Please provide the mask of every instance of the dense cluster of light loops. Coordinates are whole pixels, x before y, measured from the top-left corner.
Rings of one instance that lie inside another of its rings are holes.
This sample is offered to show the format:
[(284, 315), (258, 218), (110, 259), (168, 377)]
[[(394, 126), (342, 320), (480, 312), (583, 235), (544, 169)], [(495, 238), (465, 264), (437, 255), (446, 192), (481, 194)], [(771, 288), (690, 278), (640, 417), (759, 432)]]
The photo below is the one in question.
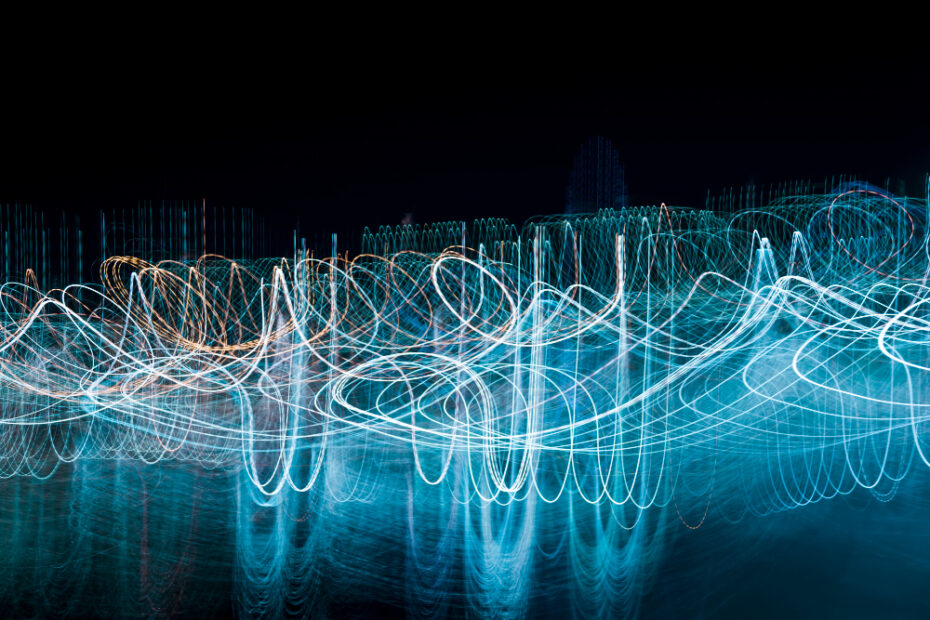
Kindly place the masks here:
[(131, 257), (111, 257), (101, 266), (102, 286), (77, 285), (44, 293), (29, 279), (0, 287), (1, 474), (46, 477), (62, 462), (127, 457), (153, 463), (167, 459), (241, 468), (262, 496), (310, 490), (334, 461), (353, 463), (341, 473), (343, 497), (362, 499), (411, 462), (423, 484), (444, 486), (459, 500), (555, 502), (567, 493), (588, 503), (631, 507), (674, 506), (687, 524), (699, 524), (711, 503), (730, 518), (804, 504), (865, 487), (886, 498), (914, 465), (930, 465), (927, 433), (930, 336), (926, 202), (894, 198), (863, 185), (832, 195), (798, 196), (728, 216), (661, 206), (530, 221), (521, 232), (499, 221), (379, 232), (366, 238), (370, 250), (386, 247), (392, 253), (318, 259), (308, 256), (244, 264), (209, 255), (193, 263), (165, 262), (153, 265)]

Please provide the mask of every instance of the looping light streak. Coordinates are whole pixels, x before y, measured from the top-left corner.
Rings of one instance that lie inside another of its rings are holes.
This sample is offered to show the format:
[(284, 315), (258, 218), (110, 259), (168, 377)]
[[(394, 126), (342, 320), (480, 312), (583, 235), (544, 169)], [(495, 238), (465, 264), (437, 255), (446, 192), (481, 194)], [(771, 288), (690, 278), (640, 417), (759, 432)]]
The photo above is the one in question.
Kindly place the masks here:
[[(7, 282), (0, 287), (0, 476), (52, 477), (60, 466), (123, 459), (158, 466), (219, 468), (241, 477), (239, 531), (245, 578), (267, 584), (280, 580), (288, 525), (275, 520), (276, 535), (255, 525), (262, 512), (295, 505), (310, 520), (316, 502), (365, 503), (388, 491), (429, 496), (438, 507), (408, 506), (410, 522), (464, 523), (472, 604), (483, 610), (499, 596), (518, 614), (530, 570), (520, 560), (533, 546), (570, 552), (580, 589), (599, 588), (630, 568), (606, 550), (625, 545), (639, 562), (660, 552), (667, 513), (691, 529), (711, 519), (781, 511), (865, 488), (886, 501), (914, 466), (930, 466), (927, 426), (930, 421), (930, 251), (926, 201), (893, 198), (865, 186), (830, 195), (793, 197), (728, 216), (662, 206), (533, 221), (517, 236), (511, 228), (488, 225), (474, 242), (428, 252), (405, 248), (392, 254), (238, 261), (210, 254), (192, 262), (148, 263), (132, 256), (111, 256), (101, 265), (101, 285), (78, 284), (43, 292), (33, 284)], [(422, 582), (428, 562), (410, 525), (415, 581), (443, 601), (442, 585)], [(536, 518), (558, 508), (571, 523), (552, 539), (533, 529)], [(395, 247), (410, 241), (400, 237), (381, 231), (376, 241)], [(268, 604), (244, 592), (242, 606), (254, 611)], [(453, 541), (442, 537), (424, 544), (438, 554)], [(504, 569), (515, 573), (504, 585), (485, 578)], [(324, 544), (310, 536), (306, 550)]]

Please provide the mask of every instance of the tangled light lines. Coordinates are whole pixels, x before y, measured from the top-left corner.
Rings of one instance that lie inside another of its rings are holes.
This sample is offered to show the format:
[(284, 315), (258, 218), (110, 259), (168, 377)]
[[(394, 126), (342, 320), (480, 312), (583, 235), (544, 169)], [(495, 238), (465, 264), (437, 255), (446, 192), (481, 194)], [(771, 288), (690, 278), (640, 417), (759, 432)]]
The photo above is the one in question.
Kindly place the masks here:
[[(17, 491), (16, 522), (30, 510), (58, 514), (68, 540), (49, 552), (79, 564), (106, 545), (115, 574), (140, 573), (119, 587), (121, 609), (184, 613), (196, 607), (180, 594), (196, 563), (192, 549), (230, 549), (209, 562), (234, 574), (233, 611), (276, 615), (352, 605), (362, 582), (374, 598), (429, 617), (466, 610), (510, 616), (540, 610), (547, 596), (566, 596), (581, 615), (635, 611), (674, 532), (713, 521), (734, 522), (866, 489), (886, 502), (912, 470), (930, 465), (930, 315), (930, 252), (926, 201), (893, 197), (868, 186), (850, 186), (834, 194), (785, 197), (767, 206), (726, 214), (661, 206), (532, 220), (519, 231), (500, 220), (381, 231), (366, 238), (369, 253), (318, 258), (299, 250), (292, 259), (240, 261), (209, 255), (195, 261), (148, 263), (128, 256), (109, 257), (101, 266), (102, 283), (41, 292), (32, 280), (5, 283), (0, 291), (0, 472), (66, 486), (66, 508), (45, 506), (41, 486)], [(53, 578), (95, 600), (95, 587), (60, 575)], [(144, 514), (144, 523), (107, 516), (128, 512)], [(14, 553), (30, 553), (11, 537)], [(162, 549), (148, 548), (156, 531)]]

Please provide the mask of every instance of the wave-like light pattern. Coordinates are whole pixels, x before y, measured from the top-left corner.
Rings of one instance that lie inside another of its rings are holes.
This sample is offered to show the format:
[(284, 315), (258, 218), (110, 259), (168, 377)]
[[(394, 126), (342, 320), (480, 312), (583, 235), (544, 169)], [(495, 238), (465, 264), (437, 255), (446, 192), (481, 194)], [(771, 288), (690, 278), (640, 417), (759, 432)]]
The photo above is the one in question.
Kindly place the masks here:
[[(465, 612), (506, 616), (538, 612), (547, 596), (567, 596), (577, 615), (633, 614), (675, 532), (714, 521), (737, 522), (865, 489), (887, 502), (910, 471), (929, 465), (930, 257), (926, 201), (893, 197), (867, 186), (852, 186), (836, 194), (793, 197), (730, 215), (663, 207), (601, 212), (593, 216), (534, 220), (520, 232), (500, 221), (381, 232), (371, 237), (372, 254), (243, 262), (210, 255), (189, 263), (110, 257), (101, 268), (102, 286), (77, 285), (44, 294), (29, 281), (0, 287), (0, 475), (38, 478), (65, 488), (55, 500), (39, 486), (17, 486), (8, 520), (20, 527), (38, 511), (34, 534), (49, 563), (77, 568), (41, 587), (49, 609), (67, 613), (69, 600), (102, 596), (76, 575), (100, 553), (113, 564), (118, 605), (140, 614), (193, 613), (181, 593), (212, 544), (233, 582), (231, 609), (243, 614), (298, 615), (352, 606), (363, 582), (370, 596), (427, 617)], [(29, 552), (11, 531), (5, 601), (26, 595), (17, 573)]]

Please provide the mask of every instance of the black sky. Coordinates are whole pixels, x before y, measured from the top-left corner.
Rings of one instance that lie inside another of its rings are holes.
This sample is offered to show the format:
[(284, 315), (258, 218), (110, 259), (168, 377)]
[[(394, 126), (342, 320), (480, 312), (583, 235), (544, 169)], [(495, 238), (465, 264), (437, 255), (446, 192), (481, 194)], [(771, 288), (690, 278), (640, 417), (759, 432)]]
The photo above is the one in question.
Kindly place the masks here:
[(807, 63), (798, 58), (746, 63), (680, 56), (664, 61), (624, 62), (605, 68), (578, 65), (528, 68), (518, 61), (479, 66), (438, 64), (413, 70), (394, 58), (359, 69), (331, 65), (299, 72), (249, 71), (198, 63), (180, 75), (153, 63), (111, 76), (72, 66), (48, 76), (30, 75), (26, 86), (7, 92), (0, 132), (0, 202), (29, 202), (41, 209), (80, 213), (135, 205), (138, 200), (208, 200), (208, 204), (255, 208), (276, 226), (326, 232), (397, 223), (410, 211), (418, 222), (503, 215), (515, 221), (562, 210), (573, 155), (587, 136), (604, 135), (620, 149), (633, 202), (701, 205), (706, 192), (754, 181), (759, 184), (848, 173), (882, 184), (887, 177), (906, 180), (909, 194), (921, 193), (922, 176), (930, 169), (930, 130), (921, 67), (888, 59), (865, 59), (840, 64), (829, 58)]

